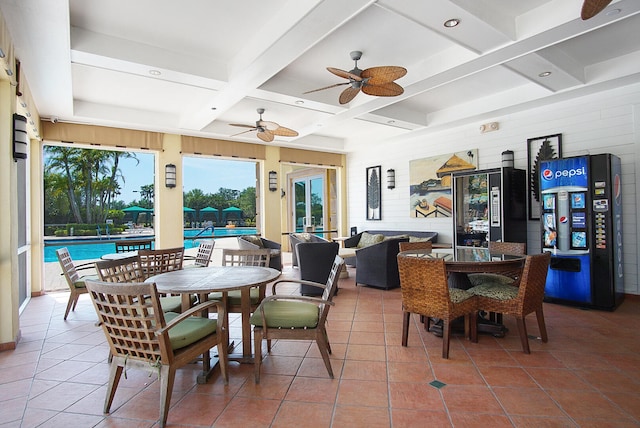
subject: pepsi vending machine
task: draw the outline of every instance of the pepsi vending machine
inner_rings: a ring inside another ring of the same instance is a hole
[[[621,176],[620,158],[610,154],[601,154],[543,161],[540,165],[540,193],[541,197],[542,249],[552,253],[545,291],[545,300],[612,311],[623,299],[623,290]]]

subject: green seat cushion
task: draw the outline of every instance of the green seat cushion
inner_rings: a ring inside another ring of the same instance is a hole
[[[468,292],[476,295],[488,298],[499,300],[509,300],[514,299],[518,296],[519,288],[514,286],[502,284],[482,284],[477,286],[476,286],[469,289]]]
[[[205,337],[216,332],[217,326],[217,320],[213,319],[197,317],[189,317],[179,323],[168,331],[171,345],[173,350],[180,349],[192,344]],[[167,323],[180,315],[174,312],[168,312],[164,314],[164,316]]]
[[[74,282],[74,287],[77,288],[86,288],[86,284],[85,282],[86,280],[99,281],[100,279],[98,275],[88,275],[80,277],[77,281]]]
[[[450,288],[449,290],[450,300],[454,303],[460,303],[474,296],[473,295],[473,294],[468,291],[456,288]]]
[[[367,232],[363,232],[358,243],[356,247],[358,248],[362,248],[382,242],[384,239],[384,235],[380,234],[371,234]]]
[[[241,291],[239,290],[228,291],[228,300],[229,304],[234,305],[241,305]],[[259,303],[260,291],[258,287],[254,287],[250,289],[250,301],[253,306]],[[222,292],[209,293],[208,298],[210,300],[223,300]]]
[[[175,312],[180,313],[182,310],[182,301],[181,296],[168,296],[164,297],[160,297],[160,304],[162,308],[163,312],[167,313],[168,312]]]
[[[269,328],[316,328],[319,320],[319,307],[313,303],[278,300],[263,302],[266,321]],[[263,322],[261,313],[257,311],[251,316],[250,323],[256,326],[262,326]]]
[[[484,285],[482,284],[497,285],[511,285],[516,281],[512,278],[504,275],[488,273],[475,273],[468,275],[469,280],[473,286]]]

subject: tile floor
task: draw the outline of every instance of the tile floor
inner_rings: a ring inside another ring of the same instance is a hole
[[[261,385],[254,384],[251,364],[231,363],[229,386],[224,386],[217,371],[206,385],[196,385],[197,363],[178,372],[167,426],[210,427],[491,427],[640,427],[640,296],[631,296],[613,313],[544,304],[550,341],[546,344],[531,339],[532,355],[522,354],[515,324],[507,318],[509,333],[503,338],[481,335],[476,345],[459,337],[453,338],[449,360],[441,359],[441,339],[425,331],[414,317],[407,348],[401,347],[401,299],[400,290],[384,291],[354,285],[353,278],[341,280],[341,289],[330,312],[329,333],[333,349],[332,364],[337,378],[330,380],[314,343],[277,342],[263,364]],[[108,376],[107,351],[102,332],[94,324],[96,318],[88,296],[84,295],[65,323],[62,319],[68,293],[52,293],[32,299],[21,318],[22,339],[15,351],[0,352],[0,427],[156,427],[159,408],[157,379],[131,369],[121,382],[110,415],[101,414]],[[527,318],[531,335],[538,335],[534,314]],[[231,336],[240,337],[237,318]],[[438,389],[430,385],[434,379],[446,385]],[[290,268],[285,268],[285,276],[297,274]]]

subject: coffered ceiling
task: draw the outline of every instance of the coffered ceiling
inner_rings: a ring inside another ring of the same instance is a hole
[[[266,109],[262,118],[299,131],[298,137],[279,137],[267,144],[343,152],[348,152],[360,141],[372,143],[409,135],[420,135],[463,124],[480,124],[492,117],[640,81],[640,0],[614,0],[602,13],[587,21],[580,20],[581,0],[271,0],[267,1],[207,0],[0,0],[16,49],[42,117],[68,121],[260,143],[254,132],[229,125],[233,123],[253,125],[258,118],[257,107]],[[396,81],[405,91],[397,97],[374,97],[360,92],[351,103],[340,105],[337,99],[345,86],[309,93],[304,92],[346,81],[326,70],[327,66],[349,71],[354,67],[350,51],[363,51],[358,68],[393,65],[407,68],[407,74]],[[443,25],[451,17],[461,21],[454,29]]]

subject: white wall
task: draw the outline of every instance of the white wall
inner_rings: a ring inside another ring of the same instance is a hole
[[[515,168],[527,169],[527,139],[561,133],[563,156],[605,153],[615,154],[622,159],[624,261],[625,293],[640,295],[638,283],[638,258],[640,243],[638,239],[637,213],[640,209],[640,202],[637,197],[638,178],[635,172],[640,170],[640,83],[625,87],[508,115],[494,117],[489,120],[410,138],[405,137],[380,144],[355,143],[355,149],[347,156],[348,210],[348,226],[357,226],[359,231],[370,229],[439,231],[439,242],[452,242],[452,218],[410,218],[409,213],[409,164],[411,160],[470,149],[479,149],[478,160],[480,169],[500,167],[502,150],[515,151]],[[382,221],[365,221],[365,168],[382,165]],[[528,252],[540,252],[540,224],[531,220],[528,224]],[[396,170],[396,189],[386,189],[386,171],[389,167]],[[479,124],[498,121],[501,128],[497,131],[480,134]]]

